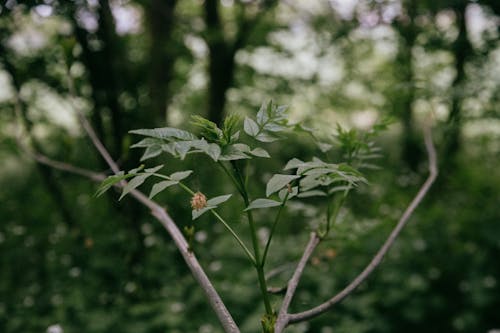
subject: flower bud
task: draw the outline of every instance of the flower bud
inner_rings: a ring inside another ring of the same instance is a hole
[[[191,207],[195,210],[199,210],[206,207],[207,205],[207,201],[206,197],[203,193],[199,192],[196,192],[191,199]]]

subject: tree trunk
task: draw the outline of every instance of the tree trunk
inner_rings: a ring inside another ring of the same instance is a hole
[[[149,78],[150,106],[153,117],[154,126],[165,126],[167,119],[167,111],[170,95],[168,91],[168,87],[173,77],[173,66],[175,57],[172,46],[172,31],[174,19],[174,12],[177,0],[151,0],[151,2],[146,10],[149,19],[150,47],[150,73]]]
[[[467,2],[461,0],[454,9],[458,31],[458,35],[453,45],[453,52],[455,60],[455,67],[456,75],[452,85],[451,105],[448,120],[448,128],[445,140],[446,141],[444,157],[449,160],[453,160],[456,154],[459,150],[461,146],[462,106],[464,92],[463,90],[466,79],[465,67],[468,59],[472,51],[472,47],[467,35],[467,25],[465,17]]]

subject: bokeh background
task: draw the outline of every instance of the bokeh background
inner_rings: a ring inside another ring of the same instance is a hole
[[[339,123],[346,127],[365,129],[387,115],[395,121],[378,140],[385,156],[378,163],[382,168],[366,173],[371,183],[350,197],[334,235],[319,247],[303,279],[293,305],[294,312],[317,304],[343,287],[366,265],[426,176],[426,158],[421,135],[422,124],[431,122],[440,162],[440,178],[380,268],[351,297],[321,317],[291,328],[288,332],[489,332],[500,327],[500,108],[500,2],[496,0],[329,0],[76,0],[6,1],[0,3],[0,331],[8,333],[195,332],[221,332],[221,327],[165,231],[139,204],[128,198],[118,202],[116,193],[95,199],[96,183],[36,163],[20,149],[17,134],[23,125],[22,141],[34,150],[51,158],[101,172],[110,172],[79,126],[72,106],[80,105],[122,169],[137,167],[141,152],[127,148],[136,140],[127,133],[131,129],[168,126],[190,129],[189,116],[197,113],[218,123],[228,112],[254,116],[263,100],[289,105],[291,120],[315,127],[319,136],[330,137]],[[243,332],[258,332],[262,309],[254,274],[232,239],[208,216],[198,221],[194,248]],[[310,200],[290,206],[272,248],[270,285],[281,286],[290,275],[292,263],[298,259],[312,226],[319,221],[321,203]],[[261,194],[262,184],[290,158],[314,155],[314,145],[303,137],[290,137],[286,145],[272,144],[265,148],[276,158],[255,165],[252,190]],[[192,186],[212,195],[234,191],[220,172],[214,172],[209,159],[178,161],[165,156],[151,163],[165,163],[168,170],[195,169]],[[157,197],[181,227],[190,224],[189,197],[174,189]],[[237,221],[242,206],[224,207],[223,214]],[[259,233],[265,236],[270,227],[265,213],[259,221]],[[14,96],[21,96],[21,116],[15,117]],[[68,88],[68,74],[75,80],[75,93]],[[245,233],[245,226],[234,222],[237,229]]]

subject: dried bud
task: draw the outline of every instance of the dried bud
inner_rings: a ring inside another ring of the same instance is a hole
[[[199,210],[206,207],[207,205],[207,201],[206,197],[203,193],[199,192],[196,192],[191,199],[191,207],[195,210]]]

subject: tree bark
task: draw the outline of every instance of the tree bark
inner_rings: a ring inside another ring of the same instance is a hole
[[[172,44],[172,34],[174,19],[174,10],[178,0],[151,0],[150,5],[146,8],[148,17],[150,40],[150,69],[149,78],[150,106],[155,126],[165,126],[168,114],[167,112],[170,95],[168,90],[169,84],[173,78],[173,67],[175,56]]]
[[[455,68],[456,74],[452,86],[451,106],[448,121],[448,129],[446,137],[446,141],[444,158],[450,161],[454,159],[462,144],[461,132],[462,122],[462,106],[464,91],[463,89],[466,78],[465,67],[468,59],[471,55],[472,51],[472,46],[467,35],[467,25],[465,16],[467,5],[467,1],[459,1],[453,9],[455,13],[458,31],[458,35],[453,45],[453,52],[455,60]]]

